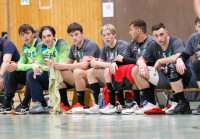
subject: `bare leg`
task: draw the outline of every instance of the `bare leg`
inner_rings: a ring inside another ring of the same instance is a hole
[[[97,83],[98,81],[99,80],[103,82],[104,83],[106,83],[104,76],[104,69],[97,69],[91,68],[93,69],[89,69],[88,72],[87,76],[89,84]]]

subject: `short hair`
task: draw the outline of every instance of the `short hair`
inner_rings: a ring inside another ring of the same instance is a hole
[[[166,29],[164,24],[161,22],[157,23],[155,23],[152,27],[152,32],[155,30],[159,30],[161,28]]]
[[[108,30],[113,34],[116,34],[116,28],[111,24],[107,24],[103,26],[99,31],[100,35],[102,36],[103,31]]]
[[[197,16],[195,20],[195,24],[196,26],[198,22],[200,22],[199,16],[198,18]]]
[[[67,33],[69,34],[74,32],[78,30],[79,31],[82,33],[83,32],[83,28],[82,27],[79,23],[75,22],[71,24],[70,24],[67,29]]]
[[[54,38],[56,33],[56,32],[54,28],[52,26],[46,25],[48,26],[42,26],[40,29],[39,33],[39,37],[42,41],[42,34],[44,30],[49,30],[52,34]]]
[[[20,26],[18,32],[19,36],[21,33],[25,33],[29,30],[33,31],[32,32],[32,33],[36,33],[35,32],[32,26],[28,24],[24,24]]]
[[[147,31],[147,26],[145,21],[139,18],[135,18],[137,19],[133,19],[129,24],[129,26],[134,25],[132,26],[140,28],[143,32],[144,33],[148,32]]]

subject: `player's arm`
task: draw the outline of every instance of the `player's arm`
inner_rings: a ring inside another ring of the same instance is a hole
[[[194,8],[196,13],[199,18],[200,18],[200,0],[194,0]]]

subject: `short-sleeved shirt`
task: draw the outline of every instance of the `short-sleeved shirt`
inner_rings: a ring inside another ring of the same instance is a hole
[[[79,50],[78,47],[78,46],[73,44],[70,49],[70,52],[68,58],[75,60],[79,63],[80,62],[82,62],[83,57],[86,56],[92,56],[96,58],[99,58],[101,51],[97,44],[92,40],[87,38],[84,38],[84,41],[82,46]]]
[[[155,62],[159,59],[168,57],[175,54],[180,53],[182,52],[185,46],[184,42],[180,39],[178,37],[170,36],[168,47],[166,51],[163,51],[161,46],[156,42],[155,41],[151,43],[150,44],[143,56],[144,59],[149,62]],[[167,68],[166,64],[162,64],[161,66],[161,70],[165,73],[167,73]],[[188,65],[189,60],[188,62],[186,62]]]
[[[190,56],[192,56],[194,53],[195,57],[195,60],[199,59],[198,58],[196,53],[199,51],[200,51],[200,35],[197,31],[197,33],[192,34],[189,38],[186,44],[186,46],[184,50],[182,51],[184,52]]]
[[[0,39],[0,65],[2,64],[3,60],[3,56],[6,54],[11,54],[12,56],[12,57],[11,61],[18,62],[19,58],[20,60],[20,55],[14,43],[9,40],[8,40],[1,38]]]
[[[118,56],[116,55],[122,55],[124,51],[128,44],[128,43],[122,40],[117,40],[116,44],[114,48],[110,48],[109,45],[105,44],[103,48],[101,54],[99,58],[100,58],[108,62],[112,62],[115,58],[116,57]]]
[[[147,35],[147,37],[145,41],[143,43],[142,41],[142,45],[136,41],[131,40],[131,41],[126,48],[123,54],[124,58],[125,57],[136,59],[136,60],[144,54],[149,46],[150,43],[155,41],[153,37],[149,35]],[[153,63],[147,63],[148,66],[153,65]]]

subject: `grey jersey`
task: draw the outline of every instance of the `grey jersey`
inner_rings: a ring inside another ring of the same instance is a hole
[[[143,45],[139,46],[139,43],[137,41],[133,41],[133,40],[129,43],[124,52],[123,55],[125,57],[136,59],[137,59],[144,54],[150,42],[154,41],[154,38],[152,36],[148,35],[147,36],[147,37]]]
[[[185,46],[184,42],[180,39],[176,37],[172,36],[170,36],[168,47],[166,51],[163,51],[161,46],[156,42],[155,41],[151,43],[150,44],[143,56],[144,59],[149,62],[155,62],[159,59],[168,57],[177,53],[181,53],[183,50]],[[165,73],[167,73],[167,68],[166,64],[162,64],[161,66],[161,70]],[[191,61],[189,58],[186,64],[188,64],[189,60],[191,63]]]
[[[117,40],[116,44],[114,48],[110,48],[107,44],[105,45],[104,46],[101,53],[100,58],[108,62],[112,62],[117,55],[122,55],[124,51],[128,44],[128,43],[122,40]]]
[[[78,50],[78,46],[74,45],[74,44],[71,46],[70,51],[68,58],[75,60],[78,62],[81,62],[84,56],[92,56],[96,58],[99,58],[101,51],[100,49],[94,41],[90,39],[86,38],[84,38],[84,42],[81,48],[79,49]]]
[[[186,44],[186,46],[184,50],[182,51],[184,52],[190,56],[193,56],[191,55],[195,54],[195,58],[197,61],[198,58],[196,52],[200,51],[200,35],[197,31],[197,33],[192,34],[189,38]]]

